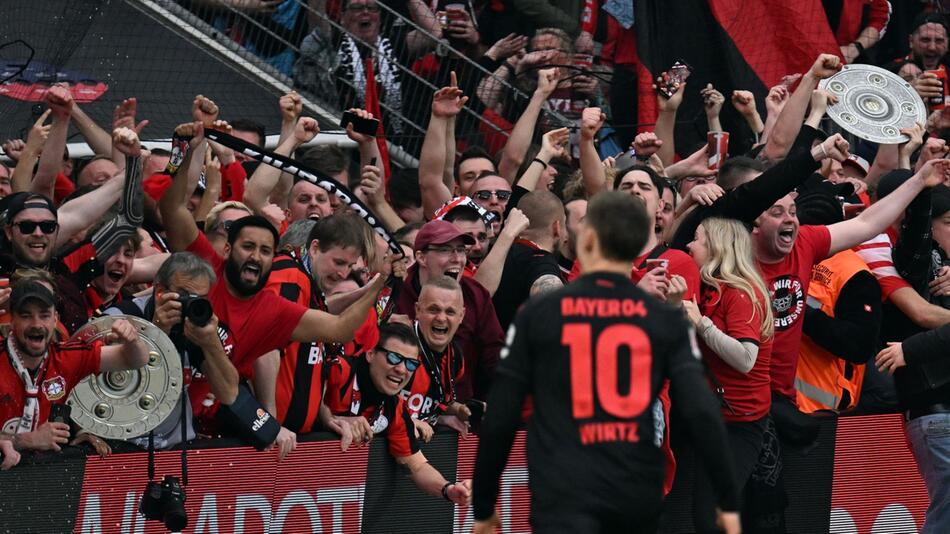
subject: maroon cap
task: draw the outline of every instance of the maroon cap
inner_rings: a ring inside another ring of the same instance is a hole
[[[468,245],[475,245],[475,240],[470,235],[462,232],[453,223],[443,220],[434,220],[424,224],[417,234],[414,245],[414,251],[420,251],[432,245],[442,245],[457,239],[462,239]]]

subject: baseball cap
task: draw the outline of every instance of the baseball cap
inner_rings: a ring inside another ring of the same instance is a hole
[[[413,248],[416,251],[423,250],[432,245],[440,245],[445,244],[457,239],[462,239],[466,245],[475,245],[475,240],[471,236],[460,231],[455,225],[450,222],[442,220],[432,220],[422,226],[417,234]]]
[[[929,23],[933,23],[941,25],[946,29],[948,28],[947,21],[944,15],[936,13],[925,13],[920,14],[914,19],[910,29],[910,33],[916,31],[919,27]]]
[[[27,209],[31,209],[35,208],[46,209],[51,212],[55,218],[57,215],[57,210],[53,201],[44,195],[38,193],[20,192],[7,197],[6,207],[4,215],[4,220],[6,224],[11,224],[17,214]]]
[[[851,154],[849,157],[842,162],[842,165],[849,165],[860,170],[865,177],[869,171],[870,166],[867,160],[855,154]]]
[[[882,177],[878,184],[877,191],[877,199],[879,200],[885,197],[896,189],[913,175],[912,171],[908,169],[896,169],[889,172]]]
[[[44,285],[34,280],[26,280],[13,285],[10,300],[10,309],[15,312],[21,309],[28,301],[33,300],[40,301],[45,306],[50,307],[55,305],[55,299],[51,291]]]
[[[938,185],[932,189],[931,206],[931,217],[935,219],[944,215],[950,210],[950,189],[945,185]]]

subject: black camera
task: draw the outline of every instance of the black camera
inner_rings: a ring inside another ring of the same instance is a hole
[[[195,326],[202,327],[208,324],[213,315],[212,305],[208,299],[194,294],[182,294],[178,300],[182,306],[182,317],[191,321]]]
[[[154,481],[149,481],[140,503],[140,511],[146,519],[162,521],[168,530],[175,532],[182,532],[187,526],[187,515],[184,507],[185,493],[178,479],[174,476],[166,475],[161,483]]]

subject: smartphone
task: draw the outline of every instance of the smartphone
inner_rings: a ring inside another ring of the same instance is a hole
[[[691,67],[683,61],[676,61],[667,72],[664,73],[661,81],[657,87],[657,91],[669,99],[674,95],[678,88],[691,74]]]
[[[52,422],[69,423],[71,412],[71,407],[66,404],[52,404],[50,412],[49,421]]]
[[[352,124],[355,132],[365,135],[374,136],[377,134],[379,124],[379,120],[375,119],[369,119],[363,118],[351,111],[347,111],[343,113],[340,124],[341,128],[345,130],[348,125]]]
[[[648,272],[659,267],[665,270],[669,269],[668,268],[669,260],[664,258],[654,258],[645,260],[645,265]]]
[[[484,415],[486,408],[486,402],[475,399],[467,399],[465,404],[469,409],[471,413],[469,420],[470,425],[473,429],[477,429]]]

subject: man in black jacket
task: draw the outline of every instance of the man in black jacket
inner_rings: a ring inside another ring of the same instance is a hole
[[[922,532],[947,532],[950,527],[950,360],[947,356],[950,348],[950,324],[935,329],[914,335],[899,343],[891,343],[876,356],[876,363],[880,371],[893,373],[902,405],[905,409],[905,431],[920,472],[927,488],[930,500]]]

